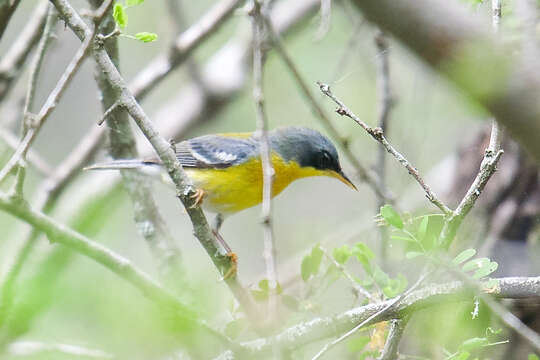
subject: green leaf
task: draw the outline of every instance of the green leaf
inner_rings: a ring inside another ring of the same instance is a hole
[[[467,262],[463,265],[462,270],[465,272],[467,272],[475,270],[475,271],[485,266],[485,265],[490,263],[490,260],[487,258],[477,258],[479,259],[474,259]]]
[[[397,278],[393,279],[390,279],[387,286],[385,286],[382,290],[384,295],[388,298],[393,298],[401,293],[406,289],[408,282],[406,278],[401,274],[399,274]]]
[[[336,261],[340,264],[345,264],[352,255],[352,251],[350,250],[349,246],[345,244],[342,247],[334,248],[333,252],[333,256]]]
[[[358,261],[363,267],[367,274],[371,274],[373,270],[370,261],[375,256],[371,249],[364,243],[358,242],[353,246],[352,250],[352,254],[356,257]]]
[[[528,360],[540,360],[538,356],[535,354],[529,354],[528,356]]]
[[[412,238],[408,235],[404,236],[396,235],[391,235],[390,238],[394,240],[399,240],[403,241],[412,242],[416,244],[417,243],[415,239]]]
[[[418,237],[421,242],[426,238],[426,236],[429,220],[429,216],[423,216],[420,224],[418,230]]]
[[[300,305],[300,301],[296,298],[290,295],[286,294],[284,294],[281,298],[282,303],[291,310],[295,311],[299,311]]]
[[[381,215],[385,220],[387,222],[391,225],[399,229],[403,229],[403,222],[399,214],[392,206],[387,204],[387,205],[382,206],[380,209],[380,213]]]
[[[124,28],[126,27],[128,22],[128,18],[123,5],[117,2],[114,6],[113,11],[113,17],[115,21],[118,25],[119,27]]]
[[[422,252],[412,251],[405,253],[405,257],[408,259],[413,259],[420,256],[422,256],[425,254]]]
[[[368,336],[362,336],[351,339],[347,344],[347,347],[349,351],[354,353],[362,351],[365,347],[370,341],[370,337]]]
[[[314,271],[314,275],[318,273],[322,258],[324,253],[323,252],[317,244],[312,250],[311,256],[313,259]]]
[[[254,289],[256,290],[251,290],[252,295],[255,300],[259,302],[262,302],[268,300],[269,297],[269,293],[267,291],[259,290],[258,290]]]
[[[498,266],[498,263],[494,262],[490,262],[488,263],[482,264],[482,267],[476,271],[473,275],[473,278],[478,279],[484,278],[492,273],[497,270]]]
[[[266,279],[264,279],[259,281],[258,285],[261,290],[269,292],[269,281]]]
[[[157,34],[148,32],[140,32],[135,34],[135,38],[138,40],[146,43],[155,41],[156,39],[157,41],[158,36]]]
[[[454,265],[458,265],[464,262],[472,257],[476,254],[476,250],[472,248],[470,248],[463,251],[455,257],[452,261],[452,262]]]
[[[461,351],[463,352],[458,353],[456,357],[452,357],[452,360],[466,360],[470,357],[470,353],[466,351]]]
[[[126,0],[126,5],[129,6],[134,6],[142,4],[145,0]]]
[[[318,273],[322,258],[323,252],[317,244],[312,250],[311,254],[305,256],[302,261],[301,266],[301,275],[303,280],[306,281],[311,277],[309,276],[315,275]]]
[[[301,276],[303,280],[303,281],[307,281],[310,277],[312,274],[312,260],[311,255],[306,255],[303,259],[301,265]]]
[[[387,273],[386,273],[378,266],[376,266],[374,271],[373,274],[374,281],[379,285],[379,287],[383,288],[387,286],[390,280],[390,278]]]
[[[488,339],[486,338],[482,338],[477,337],[466,340],[462,343],[460,347],[460,350],[469,352],[477,349],[488,344]]]
[[[499,280],[497,279],[489,279],[488,281],[482,284],[484,289],[491,290],[498,287],[499,285]]]

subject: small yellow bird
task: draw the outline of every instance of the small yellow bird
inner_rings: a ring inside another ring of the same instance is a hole
[[[221,134],[206,135],[183,141],[175,145],[177,157],[187,174],[198,189],[198,200],[205,210],[217,213],[216,220],[213,229],[217,234],[225,216],[262,203],[263,182],[262,163],[260,155],[260,140],[252,133],[225,133]],[[336,148],[329,139],[313,129],[298,127],[284,127],[268,132],[272,164],[275,173],[272,189],[272,196],[278,195],[291,183],[298,179],[313,176],[327,176],[336,178],[355,190],[355,186],[342,171]],[[116,160],[108,163],[92,165],[86,169],[124,169],[135,168],[144,169],[161,167],[159,160]]]

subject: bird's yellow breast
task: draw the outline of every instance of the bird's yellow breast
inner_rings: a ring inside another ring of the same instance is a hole
[[[206,193],[202,206],[211,211],[222,213],[233,213],[256,205],[262,202],[263,179],[261,158],[254,158],[241,164],[222,169],[185,169],[196,186]],[[273,152],[271,159],[275,174],[272,191],[272,196],[276,196],[295,180],[303,177],[327,175],[326,171],[321,171],[311,167],[302,167],[294,161],[286,162],[278,155]]]

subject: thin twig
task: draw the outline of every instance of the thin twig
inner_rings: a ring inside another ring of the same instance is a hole
[[[14,88],[13,83],[19,76],[24,65],[28,57],[32,50],[38,42],[40,38],[47,18],[48,8],[48,0],[42,0],[37,6],[29,18],[25,27],[20,33],[19,37],[12,42],[12,44],[5,54],[0,62],[0,103],[6,98],[10,91]]]
[[[49,6],[47,18],[42,35],[37,48],[35,57],[31,67],[23,111],[23,115],[24,119],[22,129],[22,136],[25,136],[31,124],[29,125],[27,116],[33,113],[35,93],[37,89],[37,84],[42,65],[48,48],[52,40],[55,36],[54,31],[57,21],[56,11],[53,6],[49,4]]]
[[[406,316],[400,319],[395,319],[391,321],[389,333],[387,337],[385,345],[381,355],[377,360],[393,360],[397,358],[398,349],[400,341],[403,335],[404,330],[409,320],[410,316]]]
[[[326,344],[311,360],[317,360],[325,353],[333,347],[340,343],[352,335],[357,331],[368,324],[373,321],[377,321],[378,323],[380,317],[384,316],[385,312],[390,309],[418,288],[427,277],[431,273],[427,272],[427,268],[422,271],[422,273],[416,283],[412,286],[405,292],[393,299],[389,302],[379,311],[375,313],[338,338],[331,342]]]
[[[381,128],[372,128],[360,119],[340,100],[332,93],[329,85],[318,82],[321,92],[334,101],[338,106],[337,113],[343,116],[347,116],[363,128],[370,135],[377,141],[381,143],[388,152],[395,157],[398,162],[407,169],[409,173],[420,185],[424,190],[429,201],[433,203],[436,206],[446,215],[450,214],[451,210],[434,194],[430,188],[421,177],[417,169],[411,165],[409,161],[390,144],[385,137]]]
[[[390,87],[389,47],[387,38],[382,31],[379,31],[374,39],[377,50],[376,73],[376,79],[378,106],[378,127],[382,129],[383,133],[388,133],[388,125],[389,117],[393,102]],[[386,152],[384,147],[378,147],[377,158],[375,166],[375,170],[378,176],[379,182],[383,187],[387,187],[386,178]],[[380,227],[380,250],[381,260],[384,265],[387,259],[386,252],[388,245],[388,232],[387,227]],[[376,213],[379,213],[380,209],[385,203],[385,199],[377,195],[377,200]]]
[[[83,61],[90,50],[99,24],[103,18],[106,12],[113,2],[112,0],[107,0],[97,12],[94,20],[96,25],[92,31],[89,30],[89,36],[86,37],[57,83],[55,87],[49,95],[45,103],[42,107],[39,112],[32,120],[33,123],[27,132],[25,138],[28,141],[23,141],[17,150],[4,167],[0,171],[0,182],[4,179],[7,174],[11,172],[12,168],[18,163],[21,158],[24,158],[26,152],[39,132],[41,128],[54,109],[55,109],[65,90],[82,64]]]
[[[298,84],[304,96],[314,112],[325,127],[329,134],[341,147],[345,155],[352,164],[361,180],[367,183],[374,191],[379,196],[384,197],[388,203],[393,203],[393,199],[392,195],[387,193],[386,189],[382,188],[374,174],[363,166],[353,153],[351,149],[349,140],[341,136],[329,117],[312,94],[306,82],[300,74],[296,66],[285,49],[278,34],[274,29],[272,24],[268,19],[264,19],[271,37],[272,42],[277,52],[288,68],[290,72]]]
[[[36,152],[30,149],[27,154],[27,159],[32,166],[42,175],[49,176],[52,174],[53,170],[50,164],[44,159]],[[10,147],[15,151],[19,146],[19,139],[15,135],[8,131],[4,129],[0,129],[0,139],[6,143]]]
[[[278,281],[276,259],[276,251],[273,228],[272,213],[272,192],[274,176],[274,170],[270,156],[270,145],[268,137],[268,121],[265,109],[263,86],[263,54],[265,23],[263,19],[266,5],[259,2],[261,0],[253,0],[251,12],[252,20],[252,29],[254,45],[253,48],[253,95],[256,111],[256,126],[259,139],[262,167],[263,180],[262,205],[261,216],[262,220],[264,244],[263,258],[264,258],[266,270],[266,276],[271,289],[276,289]],[[268,301],[268,310],[267,319],[270,323],[276,320],[278,312],[277,305],[277,300],[274,293],[272,292]],[[273,352],[277,356],[277,350]]]

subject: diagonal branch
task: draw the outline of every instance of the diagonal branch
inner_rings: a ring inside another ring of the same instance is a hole
[[[190,218],[193,225],[194,234],[204,248],[216,267],[222,274],[226,274],[229,269],[235,266],[234,261],[214,236],[204,214],[199,206],[194,206],[194,196],[196,191],[189,178],[183,170],[173,150],[168,142],[160,136],[153,124],[137,101],[104,49],[99,48],[94,51],[94,57],[99,68],[112,88],[115,98],[134,120],[150,143],[156,152],[176,187],[177,195],[183,204]],[[92,34],[89,28],[71,6],[67,0],[51,0],[57,9],[61,17],[80,39],[86,42]],[[225,281],[232,293],[251,319],[256,319],[258,315],[253,302],[249,294],[239,283],[235,275],[228,277]]]
[[[124,186],[133,204],[134,219],[138,232],[142,235],[156,260],[161,278],[166,281],[166,285],[177,285],[172,287],[178,290],[183,274],[181,263],[181,252],[160,213],[151,192],[151,187],[144,175],[136,171],[126,170],[120,170]],[[107,120],[109,143],[109,153],[115,159],[122,159],[139,158],[133,132],[128,121],[128,114],[122,109],[111,112],[106,116]],[[110,85],[105,76],[100,70],[96,68],[95,77],[101,96],[102,107],[106,112],[116,104],[114,90]],[[104,48],[114,64],[118,69],[119,61],[118,36],[105,41]],[[116,24],[110,13],[104,20],[99,32],[103,35],[111,33],[115,30]],[[103,2],[99,0],[92,0],[91,2],[95,8]]]
[[[25,63],[31,51],[40,39],[47,16],[48,10],[48,0],[42,0],[37,6],[28,20],[27,24],[21,32],[18,38],[12,44],[5,54],[0,62],[0,104],[13,88],[13,82],[18,78]]]
[[[370,135],[384,147],[399,163],[407,169],[409,173],[420,185],[424,190],[429,201],[439,208],[443,213],[445,215],[449,215],[451,211],[433,192],[420,175],[417,169],[411,165],[411,163],[388,142],[381,128],[372,128],[360,119],[340,100],[332,93],[329,85],[321,83],[319,83],[320,91],[334,101],[338,106],[337,113],[343,116],[347,116],[359,125]]]

